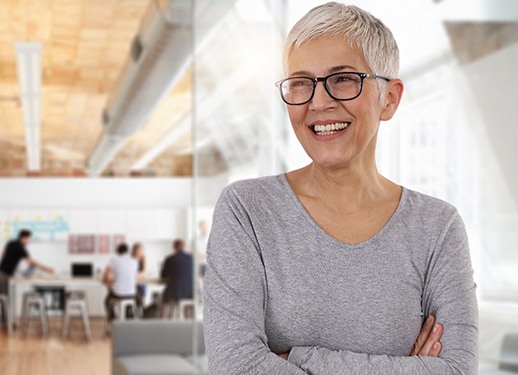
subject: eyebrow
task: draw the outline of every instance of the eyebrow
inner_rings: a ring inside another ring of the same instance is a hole
[[[327,69],[327,72],[330,74],[341,71],[346,70],[351,70],[356,71],[356,68],[352,66],[346,65],[342,65],[338,66],[335,66]],[[298,71],[294,72],[289,75],[290,77],[297,76],[309,76],[309,77],[313,76],[313,74],[307,71]]]

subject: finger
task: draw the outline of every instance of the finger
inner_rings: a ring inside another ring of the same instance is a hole
[[[431,332],[435,323],[435,316],[433,315],[429,315],[424,324],[418,336],[411,352],[410,355],[416,355],[421,351]]]
[[[443,328],[441,324],[435,324],[433,329],[425,343],[419,353],[419,355],[424,356],[430,356],[430,353],[435,343],[439,342],[442,336],[443,330]]]
[[[440,353],[442,349],[442,343],[439,341],[433,345],[431,350],[429,354],[430,357],[439,357]]]

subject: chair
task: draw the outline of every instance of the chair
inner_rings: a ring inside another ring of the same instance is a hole
[[[9,304],[9,299],[7,295],[5,294],[0,294],[0,316],[2,317],[2,321],[4,321],[5,320],[7,327],[8,334],[11,335],[12,333],[12,327],[11,310]]]
[[[162,310],[161,314],[163,318],[178,320],[186,320],[185,311],[185,307],[192,307],[193,311],[193,318],[195,315],[196,302],[192,299],[182,299],[180,300],[175,300],[168,302],[162,303]]]
[[[62,337],[63,339],[67,338],[69,331],[70,318],[74,316],[73,312],[76,310],[82,318],[83,327],[86,341],[91,341],[91,332],[89,319],[88,314],[88,308],[86,294],[82,291],[69,291],[66,296],[65,308],[63,325],[62,330]]]
[[[204,344],[203,343],[203,327],[201,321],[143,320],[136,321],[117,321],[113,322],[112,351],[112,375],[119,375],[141,374],[154,375],[165,374],[176,375],[207,374],[207,369]],[[193,354],[193,336],[195,325],[197,332],[197,349]]]
[[[134,319],[138,319],[140,314],[135,298],[125,298],[121,299],[113,299],[110,303],[114,311],[116,320],[126,320],[128,308],[131,307]]]
[[[505,335],[502,345],[502,351],[499,369],[508,371],[518,373],[518,333],[514,333]]]
[[[42,332],[44,337],[48,338],[49,334],[49,329],[48,318],[46,308],[45,301],[42,295],[37,292],[32,291],[23,293],[22,312],[22,317],[21,330],[22,336],[26,336],[28,332],[30,322],[33,315],[33,309],[36,309],[40,320]]]
[[[192,299],[181,299],[178,304],[178,310],[179,310],[177,314],[175,314],[178,318],[180,320],[184,320],[186,319],[185,314],[185,308],[188,307],[192,307],[193,313],[193,318],[195,317],[195,313],[196,305],[194,300]]]
[[[501,355],[498,367],[498,369],[483,369],[479,371],[479,375],[511,375],[518,374],[518,333],[512,333],[504,336],[502,343]]]

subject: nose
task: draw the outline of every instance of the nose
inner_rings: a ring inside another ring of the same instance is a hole
[[[309,104],[311,110],[321,111],[336,107],[337,101],[331,97],[325,88],[324,82],[317,82],[314,94],[312,99]]]

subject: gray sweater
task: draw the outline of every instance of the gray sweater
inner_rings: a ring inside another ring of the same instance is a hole
[[[477,371],[478,343],[478,312],[467,238],[462,220],[454,207],[442,201],[404,188],[397,211],[382,230],[367,241],[355,245],[345,244],[331,237],[314,222],[293,192],[284,175],[235,182],[224,190],[216,206],[211,234],[208,242],[204,316],[206,346],[210,375],[253,374],[279,375],[294,374],[333,375],[340,374],[390,375],[451,374],[475,375]],[[443,349],[439,358],[408,356],[427,315],[432,312],[444,326]],[[289,352],[288,362],[274,354]]]

